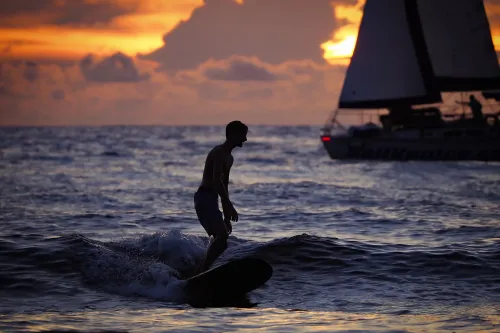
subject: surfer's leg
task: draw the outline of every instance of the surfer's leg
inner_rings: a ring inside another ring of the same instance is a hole
[[[195,208],[200,222],[206,231],[208,235],[214,237],[211,241],[204,259],[198,268],[196,275],[208,269],[219,256],[224,252],[227,247],[228,232],[225,225],[222,212],[219,210],[217,193],[213,191],[203,190],[199,190],[195,198]]]
[[[206,255],[204,259],[197,270],[196,274],[199,274],[209,269],[210,267],[215,261],[227,248],[227,234],[224,235],[216,236],[211,242],[207,251]]]
[[[223,213],[219,210],[218,201],[218,194],[214,191],[201,188],[196,192],[194,199],[196,213],[199,221],[209,236],[220,235],[223,230],[221,230],[222,227],[225,231],[225,225],[223,219]]]

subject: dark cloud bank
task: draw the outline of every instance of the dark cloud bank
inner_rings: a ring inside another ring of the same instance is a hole
[[[161,69],[174,71],[195,68],[209,59],[221,60],[236,55],[257,58],[269,64],[278,64],[291,60],[309,59],[319,63],[324,63],[323,52],[319,45],[331,38],[332,33],[336,27],[331,0],[246,0],[242,6],[231,0],[206,0],[205,5],[195,10],[189,20],[180,24],[170,32],[164,36],[165,45],[159,49],[142,57],[162,64]],[[231,79],[225,74],[213,71],[210,75],[220,79]],[[257,79],[272,79],[266,73],[261,72]],[[240,66],[234,70],[242,71],[248,70]],[[342,1],[353,4],[357,1]]]

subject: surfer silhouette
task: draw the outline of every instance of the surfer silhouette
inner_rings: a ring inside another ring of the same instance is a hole
[[[228,190],[229,174],[234,160],[231,152],[236,147],[242,147],[243,143],[247,141],[248,126],[239,121],[232,121],[226,127],[226,138],[225,142],[214,147],[208,154],[206,158],[202,181],[198,189],[194,195],[194,204],[197,216],[201,224],[209,236],[213,236],[210,241],[210,244],[204,259],[198,268],[196,274],[199,274],[207,270],[213,263],[227,248],[227,240],[232,230],[232,226],[231,221],[235,222],[238,221],[238,214],[229,198]],[[219,210],[218,199],[220,195],[223,213]]]

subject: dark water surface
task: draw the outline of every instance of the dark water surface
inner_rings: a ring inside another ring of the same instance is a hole
[[[215,265],[246,256],[261,257],[274,267],[274,275],[264,287],[251,293],[245,303],[230,307],[195,308],[185,303],[182,277],[190,274],[202,258],[208,241],[193,209],[193,194],[199,184],[206,153],[222,139],[223,127],[0,128],[0,331],[41,331],[54,329],[76,331],[108,330],[134,332],[194,331],[355,332],[500,332],[500,164],[474,163],[387,162],[343,162],[330,160],[320,144],[317,127],[251,127],[247,145],[234,151],[235,163],[231,172],[230,195],[241,218],[234,226],[228,249]]]

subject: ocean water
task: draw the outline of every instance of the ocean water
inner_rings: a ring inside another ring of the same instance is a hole
[[[0,330],[7,332],[63,331],[68,332],[215,332],[230,331],[305,332],[500,332],[500,164],[443,162],[351,162],[330,160],[319,141],[319,128],[251,126],[246,145],[233,151],[235,162],[230,177],[229,194],[241,218],[234,226],[227,251],[216,261],[215,266],[242,257],[260,257],[272,265],[275,273],[267,283],[236,304],[212,307],[193,307],[185,302],[183,277],[189,276],[203,257],[208,241],[194,213],[193,195],[200,182],[206,152],[223,140],[224,127],[114,127],[34,128],[0,128]]]

